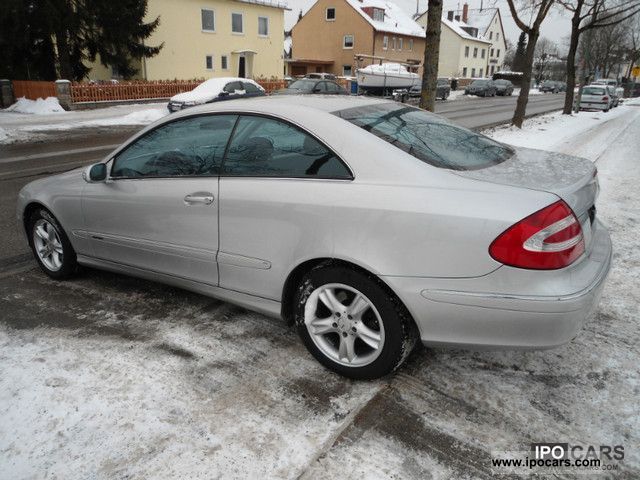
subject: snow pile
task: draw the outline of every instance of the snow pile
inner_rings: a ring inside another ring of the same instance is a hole
[[[584,157],[594,161],[609,147],[612,138],[621,132],[626,127],[628,120],[624,113],[629,113],[628,103],[606,113],[600,111],[596,112],[583,111],[578,114],[567,115],[557,112],[532,118],[525,121],[522,129],[511,126],[502,126],[486,130],[485,134],[499,141],[509,144],[522,147],[542,149]]]
[[[7,131],[0,127],[0,144],[3,143],[7,143],[9,140],[9,134]]]
[[[56,97],[48,97],[45,99],[39,98],[35,101],[21,97],[12,105],[4,110],[10,112],[30,114],[41,115],[56,113],[65,113],[65,110],[61,106]]]
[[[168,110],[164,107],[160,108],[156,108],[148,109],[132,112],[122,117],[107,118],[85,122],[83,126],[107,126],[130,125],[145,125],[156,121],[168,114]]]

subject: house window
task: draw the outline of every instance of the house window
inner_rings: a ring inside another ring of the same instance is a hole
[[[485,49],[482,49],[481,52],[481,58],[484,59],[485,57]]]
[[[469,46],[465,46],[465,57],[469,58],[469,52],[470,48]]]
[[[336,13],[335,8],[331,7],[326,9],[326,20],[329,21],[334,21],[336,17]]]
[[[343,65],[343,76],[352,76],[352,66],[350,65]]]
[[[205,57],[206,69],[209,70],[213,70],[213,57],[212,55],[208,55]]]
[[[467,67],[463,67],[463,75],[461,76],[466,77],[467,77]]]
[[[500,34],[498,33],[496,33],[496,40],[498,41],[500,37]]]
[[[474,47],[473,56],[475,58],[477,58],[478,52],[478,48],[476,47]]]
[[[268,36],[269,34],[269,21],[268,17],[258,17],[258,35],[261,36]]]
[[[392,50],[396,50],[396,37],[392,37],[392,41],[391,46]]]
[[[383,22],[384,20],[384,11],[383,9],[375,8],[373,10],[373,20]]]
[[[202,31],[211,32],[215,32],[215,21],[214,10],[202,9],[201,12],[201,25]]]
[[[481,67],[479,70],[479,77],[483,77],[483,70]]]
[[[402,50],[403,48],[403,38],[398,38],[398,50]]]
[[[383,50],[388,50],[389,40],[388,36],[384,36],[383,39]]]
[[[491,40],[493,37],[493,32],[490,32],[489,39]]]
[[[409,39],[408,44],[408,48],[411,52],[413,49],[413,39]]]
[[[352,35],[345,35],[343,39],[343,48],[346,49],[352,49],[354,45],[354,36]]]
[[[232,13],[232,32],[235,33],[243,33],[243,15],[240,13]]]
[[[227,55],[222,55],[221,58],[221,69],[224,70],[228,70],[228,59]]]
[[[492,47],[490,54],[491,57],[495,56],[494,55],[494,50]]]
[[[474,78],[475,78],[476,71],[475,68],[472,68],[471,71],[471,77]]]
[[[495,71],[495,66],[491,66],[491,72],[492,76]]]
[[[497,49],[496,57],[498,57],[499,59],[500,55],[500,49]]]

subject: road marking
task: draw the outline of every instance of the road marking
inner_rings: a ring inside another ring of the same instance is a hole
[[[36,154],[4,158],[0,159],[0,163],[7,163],[21,161],[55,157],[83,153],[99,151],[113,150],[120,145],[120,144],[107,145],[74,149]]]

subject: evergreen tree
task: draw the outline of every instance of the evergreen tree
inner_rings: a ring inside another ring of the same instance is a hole
[[[125,78],[131,78],[137,71],[133,63],[141,58],[155,56],[163,46],[147,46],[144,42],[159,25],[159,17],[148,23],[143,22],[147,9],[147,0],[4,0],[9,6],[0,10],[0,76],[14,78],[52,79],[56,77],[55,66],[59,77],[78,81],[88,75],[89,69],[84,62],[94,62],[98,57],[103,65],[112,67]]]
[[[513,71],[522,72],[524,67],[526,55],[527,37],[525,32],[521,32],[517,45],[513,65]]]

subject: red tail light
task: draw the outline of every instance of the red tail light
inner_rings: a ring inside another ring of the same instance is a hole
[[[508,229],[495,239],[490,246],[489,253],[497,261],[512,266],[521,268],[546,270],[563,268],[571,264],[584,253],[585,249],[581,225],[573,212],[565,202],[561,200],[520,221]]]
[[[605,96],[601,99],[604,101],[609,101],[609,97]]]

